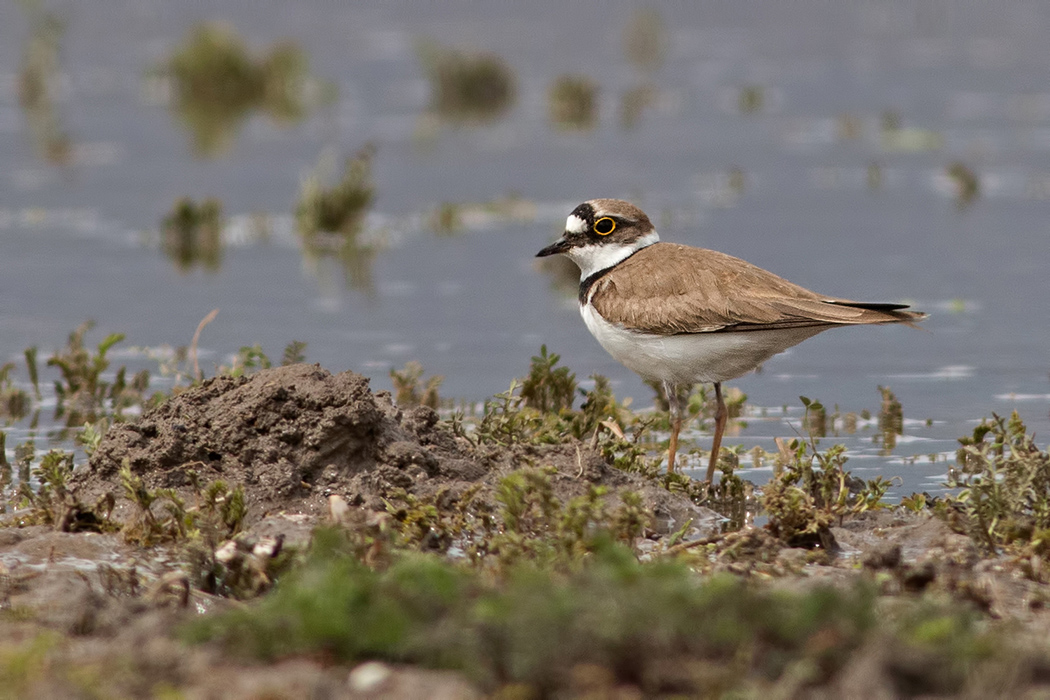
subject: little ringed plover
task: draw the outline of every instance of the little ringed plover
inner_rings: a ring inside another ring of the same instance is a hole
[[[903,323],[911,325],[927,316],[902,304],[858,302],[817,294],[743,260],[716,251],[662,242],[647,215],[627,201],[595,198],[580,205],[568,216],[563,236],[537,253],[537,257],[564,254],[580,267],[579,306],[586,326],[608,353],[643,378],[662,383],[669,401],[672,423],[668,460],[668,471],[673,473],[682,414],[678,391],[701,382],[714,384],[717,406],[713,443],[706,478],[712,480],[727,419],[720,383],[747,374],[769,358],[829,328],[860,324]]]

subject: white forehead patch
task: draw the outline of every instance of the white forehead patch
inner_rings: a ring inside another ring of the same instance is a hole
[[[571,215],[567,217],[565,228],[565,232],[577,234],[587,232],[587,222],[575,215]]]

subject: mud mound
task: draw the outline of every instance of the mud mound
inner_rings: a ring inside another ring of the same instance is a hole
[[[205,478],[221,478],[248,486],[268,503],[292,497],[308,487],[324,469],[347,475],[373,468],[382,415],[364,377],[349,372],[333,375],[318,366],[301,364],[264,370],[248,378],[217,377],[175,396],[134,423],[117,424],[106,433],[79,482],[88,489],[112,485],[125,459],[134,473],[144,477],[150,487],[186,487],[186,470],[195,469]]]
[[[478,498],[491,502],[498,482],[512,471],[526,467],[553,467],[552,483],[556,496],[564,501],[586,492],[590,484],[608,486],[613,497],[621,490],[637,491],[654,517],[654,530],[667,533],[690,519],[698,529],[709,528],[719,516],[640,477],[612,468],[596,453],[579,444],[501,447],[476,444],[457,434],[429,408],[419,407],[404,411],[393,404],[388,392],[371,393],[366,377],[350,372],[333,375],[317,365],[300,364],[264,370],[245,378],[216,377],[175,396],[134,423],[116,425],[107,432],[85,468],[73,477],[78,496],[86,502],[107,492],[121,493],[118,471],[125,460],[149,489],[163,487],[186,491],[191,486],[187,471],[194,470],[203,482],[219,479],[243,486],[252,524],[275,514],[306,516],[310,523],[327,512],[327,496],[337,493],[354,505],[383,511],[385,498],[399,489],[424,497],[444,491],[455,496],[479,481],[484,486]]]

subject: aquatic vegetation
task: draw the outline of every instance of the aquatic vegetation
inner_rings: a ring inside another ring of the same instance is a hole
[[[364,220],[375,198],[375,187],[372,178],[372,163],[376,149],[371,145],[366,145],[353,156],[346,159],[341,177],[334,185],[327,187],[324,183],[331,178],[334,169],[329,155],[323,154],[314,172],[302,181],[295,213],[296,229],[303,242],[304,254],[315,259],[334,255],[339,259],[350,287],[367,291],[372,289],[371,263],[380,246],[377,241],[364,241],[361,236],[364,226]]]
[[[895,448],[897,436],[903,434],[903,410],[900,402],[888,387],[879,386],[878,389],[881,394],[882,399],[878,419],[879,435],[873,436],[873,441],[881,445],[881,454],[888,454]]]
[[[762,488],[761,504],[768,518],[767,529],[774,535],[791,546],[828,546],[832,540],[829,528],[849,517],[884,506],[883,499],[892,483],[880,477],[866,482],[853,477],[844,468],[848,459],[843,445],[835,445],[822,452],[818,449],[812,432],[809,441],[794,439],[789,442],[778,441],[781,452],[772,480]],[[810,425],[810,415],[824,413],[823,405],[804,397],[800,398],[807,411],[802,424]]]
[[[448,553],[454,546],[469,564],[501,575],[521,561],[533,561],[547,568],[565,570],[578,568],[587,557],[613,541],[632,548],[649,527],[651,519],[637,493],[622,491],[615,500],[606,488],[592,485],[583,495],[563,501],[556,496],[552,479],[555,473],[553,468],[522,468],[500,479],[492,501],[478,499],[479,484],[457,496],[445,488],[430,496],[417,496],[398,489],[390,493],[385,502],[390,526],[377,528],[375,519],[357,515],[342,521],[355,545],[355,550],[373,566],[392,561],[406,550]]]
[[[516,96],[516,80],[512,70],[500,56],[482,51],[476,53],[443,46],[431,41],[424,41],[419,45],[418,54],[424,72],[431,85],[430,112],[439,119],[454,125],[471,125],[491,123],[505,116],[513,106]]]
[[[650,8],[635,10],[624,29],[622,38],[624,55],[627,61],[643,72],[650,73],[659,69],[665,61],[669,43],[667,28],[657,10]]]
[[[955,199],[959,208],[964,208],[976,200],[980,192],[980,180],[975,172],[961,161],[953,161],[946,169],[946,175],[951,181],[955,189]]]
[[[649,426],[634,419],[624,404],[616,402],[606,379],[597,375],[593,377],[595,384],[592,390],[577,388],[574,374],[564,367],[556,367],[560,355],[548,353],[544,344],[539,355],[533,356],[527,376],[513,381],[508,391],[498,394],[485,402],[481,418],[470,436],[480,444],[510,445],[519,444],[557,444],[588,437],[603,449],[626,448],[636,458],[641,458],[641,452],[633,450],[633,446]],[[630,423],[639,428],[633,441],[627,441],[624,431]],[[576,396],[583,399],[579,409],[572,409]]]
[[[522,382],[521,393],[525,406],[543,412],[558,412],[571,409],[576,396],[577,387],[574,374],[566,367],[556,367],[561,355],[554,353],[548,354],[547,347],[543,344],[539,355],[532,357],[529,374]]]
[[[642,117],[645,111],[656,103],[658,93],[655,87],[649,84],[641,84],[628,89],[622,95],[620,103],[620,126],[626,130],[631,130],[640,125]]]
[[[438,375],[429,377],[426,381],[422,381],[424,370],[421,364],[415,361],[410,361],[400,370],[391,369],[389,374],[394,388],[394,400],[397,405],[404,407],[409,407],[421,405],[436,409],[442,403],[437,391],[445,377]]]
[[[206,157],[219,156],[231,147],[243,123],[256,111],[264,112],[277,124],[293,124],[304,118],[318,101],[314,93],[330,92],[331,88],[320,89],[310,77],[307,57],[295,43],[288,41],[275,44],[265,54],[252,52],[232,27],[221,23],[204,23],[193,28],[157,72],[170,83],[172,113],[191,132],[195,154]]]
[[[20,420],[30,411],[32,401],[28,393],[22,389],[14,385],[10,375],[15,365],[9,362],[0,366],[0,418],[5,421]]]
[[[125,367],[119,368],[112,382],[103,380],[102,376],[111,364],[107,355],[110,348],[124,340],[124,334],[114,333],[101,340],[94,354],[84,346],[84,335],[95,325],[90,321],[83,324],[70,334],[66,348],[56,353],[48,360],[47,365],[57,367],[61,373],[61,379],[54,384],[57,399],[56,418],[65,417],[67,426],[80,426],[87,422],[92,422],[100,415],[107,412],[120,420],[126,408],[143,404],[149,385],[149,372],[143,369],[128,380]]]
[[[19,102],[32,132],[34,144],[42,158],[51,163],[59,165],[68,165],[72,158],[72,140],[63,126],[61,117],[56,106],[57,88],[61,73],[61,43],[66,23],[57,15],[42,8],[41,3],[36,0],[23,0],[19,3],[26,13],[30,27],[30,34],[23,49],[17,84]]]
[[[975,542],[993,552],[1006,548],[1047,558],[1050,554],[1050,453],[1040,449],[1015,411],[1008,419],[994,414],[992,418],[981,422],[974,430],[972,436],[961,438],[957,458],[957,469],[950,471],[948,485],[960,491],[945,496],[933,504],[934,510],[955,529],[971,536]]]
[[[161,225],[162,250],[181,273],[186,273],[198,265],[210,272],[216,272],[221,265],[223,248],[222,238],[223,222],[222,202],[210,197],[198,203],[185,196],[176,201],[172,209],[164,218]]]
[[[505,222],[530,223],[534,221],[536,216],[536,204],[514,193],[490,201],[473,203],[443,202],[427,215],[428,226],[440,236],[452,236],[465,229],[473,229],[491,227]]]
[[[598,123],[598,86],[592,79],[581,75],[564,75],[557,78],[548,91],[548,110],[551,123],[560,129],[586,131],[592,130]]]
[[[742,114],[754,114],[762,111],[766,104],[766,97],[765,90],[762,86],[754,85],[749,85],[740,88],[737,98],[737,109]]]
[[[372,145],[366,145],[353,156],[346,159],[342,176],[332,187],[325,187],[323,182],[327,173],[321,172],[325,169],[323,161],[314,173],[303,182],[296,209],[297,228],[301,235],[308,239],[319,234],[341,234],[348,237],[356,235],[364,216],[372,205],[375,195],[371,166],[376,150]]]
[[[837,135],[840,140],[855,140],[861,138],[863,131],[863,120],[859,117],[850,113],[842,113],[836,119],[836,127]]]
[[[20,474],[19,486],[14,501],[22,511],[16,519],[5,524],[22,526],[34,524],[49,525],[62,532],[98,532],[115,529],[109,518],[113,505],[109,499],[102,499],[92,507],[82,504],[67,487],[74,465],[74,454],[52,449],[40,461],[36,467],[31,467],[35,450],[31,444],[25,443],[16,450],[16,460]],[[32,484],[29,478],[30,473],[36,479],[36,486]]]

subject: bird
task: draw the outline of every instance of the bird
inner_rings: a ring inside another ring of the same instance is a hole
[[[701,383],[713,384],[717,406],[711,454],[705,480],[712,482],[728,416],[722,393],[722,383],[748,373],[775,355],[830,328],[867,324],[900,323],[913,326],[928,315],[897,303],[859,302],[815,293],[741,259],[717,251],[662,241],[646,213],[631,203],[616,199],[592,199],[577,206],[567,218],[563,235],[537,253],[537,257],[564,254],[580,268],[579,309],[587,328],[610,355],[639,376],[663,386],[670,408],[671,432],[668,453],[668,473],[674,473],[678,440],[683,418],[680,391]]]

